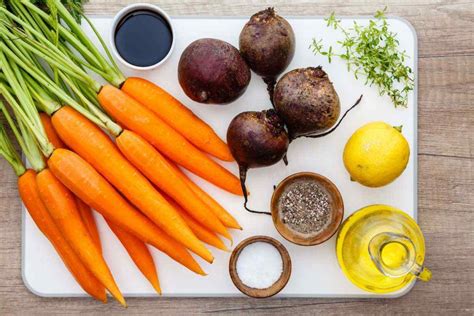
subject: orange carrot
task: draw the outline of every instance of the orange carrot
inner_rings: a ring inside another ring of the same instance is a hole
[[[138,208],[157,225],[169,235],[209,262],[213,261],[212,254],[192,232],[181,217],[144,176],[121,154],[117,147],[103,131],[79,113],[70,107],[64,106],[51,117],[53,125],[57,133],[66,144],[88,162],[122,193],[126,198]]]
[[[228,249],[219,237],[214,233],[210,231],[199,223],[193,218],[187,214],[187,212],[183,209],[174,201],[169,197],[165,196],[170,203],[175,207],[187,223],[188,225],[193,231],[200,240],[221,250],[228,251]]]
[[[64,148],[66,147],[64,143],[59,137],[54,129],[50,118],[47,114],[42,112],[41,114],[40,112],[40,118],[48,139],[52,145],[56,148]]]
[[[91,207],[99,212],[106,218],[121,228],[136,236],[144,242],[154,246],[191,270],[199,274],[204,275],[204,273],[198,264],[182,245],[177,242],[166,234],[141,213],[132,206],[90,165],[83,159],[73,152],[65,149],[56,149],[48,161],[49,168],[60,181],[79,198]]]
[[[235,218],[227,211],[216,201],[208,194],[185,175],[183,171],[172,162],[168,160],[168,161],[173,168],[180,177],[191,189],[207,206],[220,220],[226,227],[231,228],[238,229],[242,229],[242,228]]]
[[[28,170],[18,178],[18,188],[20,196],[34,222],[40,230],[48,239],[54,247],[57,252],[68,269],[79,284],[86,292],[96,299],[105,303],[107,299],[106,295],[105,288],[89,270],[85,266],[70,246],[60,231],[41,199],[36,181],[36,173],[32,170]]]
[[[157,115],[161,119],[176,130],[194,145],[203,151],[222,160],[229,161],[235,161],[226,143],[218,137],[213,129],[179,101],[163,89],[146,79],[134,77],[129,77],[120,89],[130,96]]]
[[[120,136],[116,139],[117,145],[126,158],[134,165],[151,181],[163,192],[167,194],[179,204],[193,217],[200,223],[207,228],[220,234],[230,239],[231,237],[224,225],[220,221],[193,192],[179,176],[167,160],[151,145],[138,135],[125,129]]]
[[[102,254],[102,247],[96,223],[91,210],[89,206],[76,197],[76,201],[79,212],[84,223],[95,244],[98,248]],[[40,118],[48,139],[52,144],[56,148],[67,148],[63,141],[59,137],[56,132],[52,124],[51,119],[46,113],[40,113]]]
[[[174,161],[188,169],[194,173],[216,185],[234,194],[242,195],[242,191],[239,179],[199,150],[195,147],[180,134],[159,118],[152,112],[130,97],[124,92],[110,85],[102,86],[101,92],[98,95],[98,99],[103,108],[114,118],[124,126],[140,135],[154,146],[162,153]]]
[[[85,265],[122,305],[126,306],[125,301],[106,263],[87,230],[87,229],[80,216],[76,203],[75,198],[72,194],[47,168],[37,174],[36,180],[39,190],[40,196],[51,216],[67,241]]]
[[[86,228],[90,235],[95,245],[99,250],[102,254],[102,247],[99,233],[97,227],[97,225],[92,212],[92,209],[86,204],[83,201],[76,197],[76,202],[79,213],[86,227]]]
[[[133,235],[122,229],[113,223],[106,219],[106,221],[110,228],[120,241],[136,265],[145,277],[146,277],[158,294],[161,294],[161,290],[158,278],[154,261],[152,256],[147,246],[139,239]]]
[[[161,291],[155,265],[148,248],[144,242],[130,233],[122,229],[110,221],[105,219],[108,225],[120,241],[131,257],[139,269],[150,282],[157,292],[161,295]],[[82,218],[91,236],[102,253],[100,238],[95,220],[92,213],[92,209],[80,199],[76,197],[77,205]],[[49,116],[45,115],[41,117],[41,119],[44,125],[49,124],[47,133],[48,139],[56,139],[60,140],[52,124]],[[61,142],[62,143],[57,142],[52,144],[57,148],[65,148],[65,144]]]

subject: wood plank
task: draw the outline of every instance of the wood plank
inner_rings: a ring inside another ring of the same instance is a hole
[[[474,69],[474,57],[466,56],[452,56],[443,58],[435,57],[419,59],[419,115],[419,143],[418,147],[421,154],[442,155],[473,158],[474,142],[474,133],[468,132],[474,124],[473,100],[474,96],[474,73],[464,69]]]

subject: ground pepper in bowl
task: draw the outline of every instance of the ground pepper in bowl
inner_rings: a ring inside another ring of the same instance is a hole
[[[344,205],[342,197],[335,184],[331,182],[328,178],[318,174],[310,172],[301,172],[292,175],[284,179],[276,188],[273,194],[271,202],[272,218],[277,231],[286,239],[296,244],[308,246],[320,244],[333,236],[337,230],[342,221],[344,210]]]
[[[325,228],[330,221],[332,212],[331,208],[331,198],[327,190],[318,183],[313,181],[298,181],[291,184],[284,190],[280,199],[280,208],[282,222],[287,225],[292,229],[303,234],[316,234]]]

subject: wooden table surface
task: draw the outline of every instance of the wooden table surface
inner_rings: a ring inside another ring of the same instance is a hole
[[[128,299],[129,309],[123,309],[115,302],[104,305],[85,298],[39,298],[25,288],[21,276],[21,212],[14,174],[5,162],[0,161],[0,315],[14,314],[117,313],[143,314],[148,313],[179,314],[183,315],[211,313],[262,314],[367,314],[397,313],[436,314],[452,313],[473,315],[474,296],[474,229],[473,225],[474,197],[473,157],[474,149],[474,2],[470,0],[444,1],[411,0],[378,1],[356,0],[352,1],[330,0],[311,1],[300,0],[267,1],[261,0],[162,0],[157,2],[172,15],[249,15],[269,5],[275,6],[281,15],[327,15],[333,11],[340,15],[369,15],[387,5],[390,14],[404,17],[413,24],[418,34],[419,47],[419,223],[425,235],[427,248],[426,265],[433,270],[433,280],[428,283],[418,282],[410,294],[398,299],[271,299],[267,300],[219,298],[179,299]],[[112,14],[131,1],[107,0],[91,0],[85,11],[92,14]]]

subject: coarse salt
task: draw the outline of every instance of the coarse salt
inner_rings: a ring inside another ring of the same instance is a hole
[[[237,273],[241,281],[248,287],[259,289],[266,289],[273,285],[280,277],[283,271],[283,261],[280,253],[273,245],[266,242],[254,242],[242,249],[238,258],[236,265]]]

